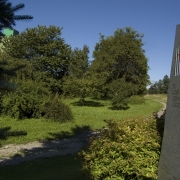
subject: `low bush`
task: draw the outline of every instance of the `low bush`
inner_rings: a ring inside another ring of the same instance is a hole
[[[91,138],[91,143],[89,147],[79,153],[83,161],[82,165],[83,179],[104,180],[112,179],[121,180],[138,180],[153,179],[157,179],[157,175],[158,163],[160,152],[160,137],[157,131],[156,127],[156,123],[155,119],[143,120],[145,119],[127,119],[119,121],[115,120],[111,120],[107,121],[108,126],[108,130],[103,132],[101,135],[101,138]]]
[[[62,103],[61,99],[56,96],[53,98],[51,98],[44,102],[41,106],[40,110],[41,116],[46,117],[44,118],[49,119],[53,121],[57,121],[62,123],[65,122],[73,120],[73,117],[72,112],[69,106],[63,103]]]
[[[1,113],[5,115],[8,115],[14,118],[19,119],[29,118],[34,117],[38,117],[37,113],[38,113],[40,105],[42,104],[44,95],[46,97],[48,92],[46,92],[44,91],[41,85],[36,84],[32,81],[28,80],[27,81],[20,84],[19,83],[19,87],[16,92],[7,93],[3,95],[1,105],[2,106]]]
[[[38,100],[37,95],[35,96],[31,94],[26,94],[15,92],[17,93],[11,93],[4,96],[2,102],[2,114],[7,115],[8,115],[11,117],[18,119],[22,119],[27,118],[36,117],[36,114],[39,109],[39,105],[42,103]]]

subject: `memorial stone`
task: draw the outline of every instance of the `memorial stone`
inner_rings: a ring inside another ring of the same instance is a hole
[[[165,122],[164,132],[161,151],[159,164],[158,171],[158,180],[180,180],[180,24],[176,26],[176,32],[175,37],[173,54],[171,70],[169,87],[168,92],[167,104]]]

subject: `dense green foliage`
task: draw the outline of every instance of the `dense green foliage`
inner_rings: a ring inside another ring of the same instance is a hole
[[[90,96],[88,95],[92,94],[92,80],[90,79],[88,70],[89,68],[89,61],[88,56],[89,52],[89,48],[85,45],[82,50],[81,50],[77,48],[74,49],[71,54],[71,59],[69,65],[69,72],[63,79],[63,91],[65,96],[78,97],[80,98],[80,102],[83,104],[85,97]]]
[[[132,94],[132,84],[130,83],[125,82],[125,80],[121,78],[121,79],[114,80],[109,84],[108,91],[108,95],[110,98],[112,102],[112,105],[115,107],[119,108],[123,107],[122,108],[127,106],[128,104],[128,100]]]
[[[108,94],[109,86],[111,82],[123,78],[126,83],[131,83],[131,95],[136,95],[144,94],[146,90],[146,86],[149,82],[149,77],[147,73],[148,71],[147,59],[142,48],[143,45],[142,40],[143,35],[140,34],[131,28],[128,27],[123,29],[118,29],[113,33],[115,34],[106,38],[102,35],[100,37],[100,41],[96,45],[93,54],[94,59],[90,68],[90,70],[96,91],[96,95],[103,96],[107,96]],[[124,94],[124,92],[121,93]]]
[[[148,94],[167,94],[168,92],[169,82],[170,80],[168,76],[166,74],[162,80],[161,79],[157,82],[153,83],[149,88],[148,90]]]
[[[60,83],[60,79],[68,72],[68,68],[71,51],[70,46],[65,43],[64,39],[60,37],[61,35],[61,28],[53,26],[45,27],[47,26],[38,26],[37,28],[33,28],[27,29],[18,36],[7,37],[3,38],[2,45],[3,43],[3,52],[7,54],[13,58],[25,60],[32,65],[32,69],[31,73],[28,78],[34,79],[39,78],[40,74],[44,74],[42,81],[46,82],[46,86],[50,88],[53,93],[62,93],[62,91]],[[26,74],[26,69],[24,69],[21,73]]]
[[[65,122],[68,120],[72,119],[70,109],[66,105],[52,101],[49,105],[49,109],[47,108],[47,104],[43,106],[44,99],[48,99],[50,96],[54,97],[56,93],[62,94],[61,81],[64,75],[68,73],[69,62],[71,53],[70,47],[63,41],[65,40],[60,37],[61,33],[61,29],[52,25],[48,28],[44,26],[39,26],[36,28],[27,29],[18,36],[5,37],[2,42],[3,46],[0,58],[4,61],[3,68],[16,67],[15,72],[17,76],[9,78],[10,81],[18,85],[14,94],[6,94],[3,96],[1,112],[6,115],[19,119],[35,117],[41,117],[43,113],[44,115],[47,119],[52,118],[52,109],[55,108],[63,108],[59,112],[53,115],[54,121]],[[45,109],[51,111],[51,112],[44,112]],[[21,68],[16,68],[20,65],[24,67]],[[51,107],[56,105],[56,107]],[[43,112],[41,114],[41,109]]]
[[[41,116],[45,117],[47,119],[51,119],[49,120],[60,122],[62,123],[73,120],[73,117],[72,112],[69,106],[63,103],[58,97],[58,96],[53,97],[55,98],[51,98],[47,101],[44,101],[40,108]]]
[[[19,119],[35,117],[39,117],[38,115],[39,109],[44,99],[46,94],[48,95],[48,91],[45,91],[40,84],[34,82],[30,80],[26,81],[21,81],[23,82],[19,83],[19,87],[16,92],[12,93],[4,94],[2,101],[2,108],[1,110],[2,114],[11,116],[12,117]]]
[[[84,179],[105,180],[107,179],[132,180],[157,179],[157,173],[158,163],[160,152],[160,137],[158,133],[157,134],[156,121],[153,119],[149,119],[147,120],[139,118],[140,119],[126,119],[119,121],[115,120],[111,120],[107,121],[108,125],[108,129],[101,134],[101,138],[92,138],[90,147],[85,150],[83,150],[80,154],[83,159],[83,165]]]

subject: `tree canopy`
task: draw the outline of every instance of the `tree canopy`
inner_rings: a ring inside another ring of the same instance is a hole
[[[63,38],[61,38],[61,28],[54,26],[48,26],[50,27],[42,26],[37,26],[39,27],[26,29],[26,30],[17,36],[12,36],[7,38],[5,37],[2,42],[3,46],[3,52],[15,59],[20,59],[25,61],[32,66],[31,70],[26,68],[21,71],[21,73],[26,74],[26,78],[37,79],[41,78],[41,81],[47,82],[47,86],[49,86],[51,90],[56,92],[60,90],[60,83],[56,81],[62,78],[68,71],[69,64],[71,52],[70,45],[66,44]]]
[[[132,90],[131,94],[143,94],[146,90],[146,86],[149,82],[148,70],[149,68],[147,64],[147,59],[145,55],[145,52],[142,47],[144,45],[142,42],[143,35],[138,33],[138,32],[129,27],[122,29],[117,29],[114,33],[114,35],[105,38],[103,35],[100,35],[99,43],[96,44],[93,54],[94,59],[90,68],[91,72],[97,91],[100,95],[107,95],[108,91],[108,86],[111,82],[122,78],[126,82],[131,84]]]
[[[82,50],[77,48],[74,49],[71,54],[71,59],[69,65],[69,70],[67,76],[66,75],[63,79],[63,90],[65,95],[69,95],[74,97],[78,97],[80,98],[80,102],[83,104],[84,100],[85,97],[89,95],[90,95],[92,82],[89,76],[89,56],[88,58],[89,51],[89,47],[86,45],[84,45]]]

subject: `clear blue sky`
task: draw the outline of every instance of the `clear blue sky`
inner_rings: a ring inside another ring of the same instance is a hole
[[[31,15],[35,18],[29,22],[17,22],[14,28],[20,32],[24,31],[27,28],[37,27],[39,25],[47,25],[45,26],[54,25],[63,28],[62,32],[62,36],[69,45],[73,48],[77,47],[81,49],[85,43],[90,47],[90,60],[95,45],[99,40],[99,32],[106,36],[112,35],[117,28],[123,28],[129,26],[140,33],[144,34],[143,42],[145,43],[144,48],[150,69],[148,73],[151,81],[157,81],[163,78],[166,73],[169,77],[170,73],[171,65],[175,33],[176,25],[180,23],[180,0],[9,0],[14,5],[21,3],[25,3],[25,8],[17,12],[16,14],[26,15]]]

